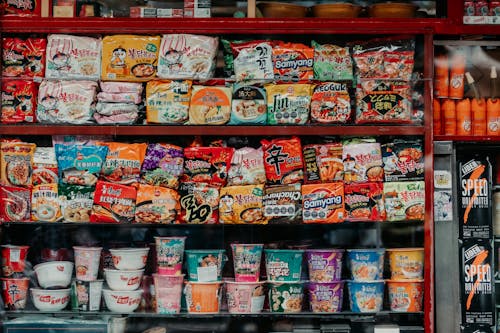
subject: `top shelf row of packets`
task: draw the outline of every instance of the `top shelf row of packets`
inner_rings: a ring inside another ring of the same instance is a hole
[[[312,46],[296,43],[270,40],[230,41],[211,36],[184,34],[168,34],[161,36],[137,35],[112,35],[101,38],[56,34],[49,34],[47,38],[27,38],[7,37],[3,38],[2,76],[24,78],[75,79],[113,81],[147,81],[154,78],[207,80],[213,78],[216,70],[220,43],[223,50],[225,66],[224,75],[237,81],[268,82],[301,82],[313,80],[325,81],[354,80],[353,69],[357,78],[383,79],[409,81],[413,73],[415,43],[414,39],[396,38],[386,38],[354,43],[344,47],[331,44],[322,44],[312,41]]]

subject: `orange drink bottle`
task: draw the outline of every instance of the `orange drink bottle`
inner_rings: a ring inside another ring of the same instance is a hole
[[[443,129],[444,135],[449,135],[451,136],[456,135],[456,129],[457,125],[456,120],[456,110],[455,101],[450,99],[444,99],[441,106],[441,110],[443,117],[443,122],[444,120]]]
[[[497,91],[496,82],[497,76],[496,67],[492,65],[490,73],[490,87],[491,91],[490,96],[486,103],[487,131],[487,136],[496,136],[500,135],[499,125],[500,119],[500,101],[497,97]]]
[[[468,136],[472,135],[472,130],[471,107],[471,103],[469,98],[465,98],[456,102],[457,131],[456,134],[460,136]]]
[[[442,133],[441,109],[441,107],[439,99],[435,98],[433,100],[433,131],[434,135],[441,135]]]
[[[448,55],[440,55],[436,57],[434,71],[435,69],[434,78],[435,76],[434,83],[434,96],[442,98],[448,98],[449,82],[449,70]]]
[[[482,136],[486,135],[486,102],[484,98],[479,99],[475,98],[471,102],[471,107],[473,123],[473,136]]]
[[[460,51],[454,53],[451,58],[450,65],[451,65],[450,70],[450,75],[449,90],[448,97],[454,99],[462,99],[464,92],[464,76],[466,64],[465,55]]]

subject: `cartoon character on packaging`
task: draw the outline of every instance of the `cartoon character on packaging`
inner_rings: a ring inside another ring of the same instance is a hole
[[[70,57],[68,54],[61,52],[57,52],[53,57],[52,61],[55,67],[55,70],[60,71],[68,71],[71,69],[70,62]]]
[[[34,74],[41,74],[43,65],[42,62],[42,56],[40,55],[28,55],[27,58],[28,62],[27,66],[26,66],[29,71]]]
[[[182,67],[181,59],[182,53],[179,51],[174,49],[170,49],[164,54],[164,59],[168,67],[171,72],[179,72]]]
[[[128,68],[126,63],[126,59],[127,53],[125,49],[121,47],[119,47],[113,50],[111,58],[109,67],[109,71],[113,73],[119,73],[125,75],[129,74]]]
[[[57,118],[58,112],[58,101],[56,97],[50,95],[46,95],[48,96],[43,97],[40,103],[40,107],[42,111],[51,117]]]
[[[17,104],[16,109],[22,111],[20,112],[25,113],[33,111],[32,95],[18,95],[17,97],[16,95]]]

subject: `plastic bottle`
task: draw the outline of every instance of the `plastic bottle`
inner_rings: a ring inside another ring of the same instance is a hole
[[[472,117],[473,129],[473,136],[486,136],[486,102],[484,98],[479,98],[481,99],[474,98],[471,102]]]
[[[490,88],[491,90],[489,99],[487,99],[486,106],[487,136],[496,136],[500,135],[499,123],[500,121],[500,99],[497,98],[497,89],[496,84],[497,76],[496,67],[492,65],[490,73]]]
[[[435,60],[434,71],[435,69],[434,78],[435,76],[434,85],[434,96],[441,98],[448,98],[449,82],[449,70],[448,55],[438,55]]]
[[[468,136],[472,135],[472,128],[471,107],[471,103],[469,98],[465,98],[456,102],[457,131],[456,134],[460,136]]]
[[[464,92],[464,75],[465,71],[466,63],[465,55],[460,51],[453,53],[451,58],[450,65],[451,65],[450,70],[450,75],[449,92],[448,97],[454,99],[462,99]]]
[[[442,101],[441,109],[443,120],[443,134],[446,135],[452,135],[450,136],[456,135],[456,129],[457,125],[456,118],[456,108],[455,101],[450,99],[446,99]]]

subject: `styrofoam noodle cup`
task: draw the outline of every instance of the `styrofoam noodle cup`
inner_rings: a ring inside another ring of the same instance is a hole
[[[350,267],[352,279],[356,281],[368,281],[379,280],[383,278],[384,259],[385,249],[347,249],[348,262]]]
[[[342,277],[342,266],[344,250],[342,249],[307,249],[305,252],[309,275],[309,280],[313,282],[329,282],[340,281]]]
[[[419,279],[423,279],[424,253],[424,248],[396,248],[394,249],[387,249],[392,280]]]
[[[300,281],[303,256],[303,250],[289,250],[269,249],[264,250],[267,276],[268,281],[280,281],[295,282]]]
[[[162,275],[181,275],[182,265],[183,260],[185,243],[186,237],[155,237],[158,273]]]
[[[379,312],[382,308],[383,302],[385,281],[381,280],[375,281],[348,281],[348,285],[350,305],[352,312],[361,313],[370,313]]]
[[[154,286],[156,297],[156,302],[155,307],[156,313],[163,314],[176,314],[180,312],[181,308],[181,299],[182,291],[183,287],[184,275],[167,275],[153,274],[154,282]]]
[[[269,296],[270,308],[271,312],[277,312],[294,313],[301,312],[303,303],[304,295],[304,282],[269,282]]]
[[[207,250],[186,250],[185,253],[187,265],[188,279],[195,282],[214,282],[219,281],[222,279],[221,275],[224,264],[227,259],[225,255],[225,250],[213,249]]]
[[[235,282],[258,282],[259,280],[262,252],[263,248],[263,244],[246,244],[232,243],[231,246],[233,255],[233,259],[235,278]]]
[[[96,281],[98,274],[102,247],[93,247],[73,246],[75,262],[76,278],[82,281]]]
[[[264,282],[236,282],[233,280],[225,280],[225,289],[228,309],[229,313],[245,314],[246,313],[260,313],[263,308],[265,299],[264,286]]]
[[[1,278],[0,280],[2,283],[2,296],[4,301],[4,305],[5,309],[12,310],[24,310],[26,303],[27,293],[29,286],[30,278]]]
[[[336,313],[342,311],[343,293],[344,285],[344,281],[338,281],[334,282],[311,282],[308,284],[308,288],[310,304],[311,311],[315,313]]]
[[[2,271],[3,277],[23,277],[19,275],[23,274],[26,264],[26,259],[28,252],[29,246],[5,245],[1,245]]]
[[[189,313],[212,314],[220,313],[220,295],[222,282],[194,282],[190,281],[186,283],[184,291],[187,307]]]
[[[400,312],[420,312],[423,308],[423,293],[424,281],[420,279],[413,280],[402,280],[398,281],[392,280],[388,280],[387,283],[388,294],[391,311]]]

